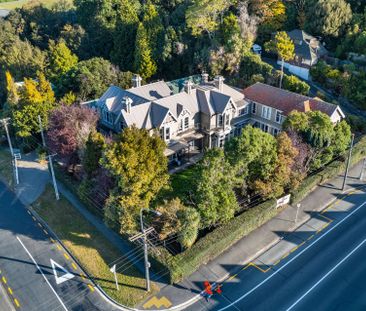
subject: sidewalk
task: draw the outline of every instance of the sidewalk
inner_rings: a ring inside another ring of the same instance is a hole
[[[167,302],[173,306],[177,306],[190,300],[193,301],[199,298],[198,294],[203,290],[203,281],[217,282],[222,281],[230,275],[235,274],[244,266],[279,242],[285,235],[299,227],[310,219],[314,213],[323,210],[333,202],[342,197],[343,193],[341,189],[343,177],[339,176],[325,184],[319,186],[308,196],[302,201],[299,210],[297,222],[295,223],[296,212],[297,208],[290,206],[281,212],[274,218],[239,241],[232,247],[217,258],[205,265],[201,266],[198,270],[185,280],[177,284],[164,287],[155,297],[148,299],[138,306],[142,309],[160,309],[167,305],[159,306],[162,301]],[[359,179],[362,162],[351,168],[347,184],[346,191],[366,184]]]

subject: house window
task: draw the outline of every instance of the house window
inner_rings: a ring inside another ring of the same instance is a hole
[[[178,132],[182,132],[183,130],[183,119],[181,119],[179,123]]]
[[[248,113],[248,106],[245,107],[239,110],[239,116],[247,115]]]
[[[281,115],[280,111],[276,111],[276,121],[277,123],[281,123],[282,119],[282,115]]]
[[[269,107],[263,106],[262,109],[262,117],[266,119],[271,119],[271,108]]]
[[[230,116],[231,115],[227,114],[225,116],[225,124],[228,125],[230,124]]]
[[[261,123],[260,126],[261,130],[265,132],[268,132],[269,128],[268,125]]]
[[[105,110],[102,110],[102,116],[103,120],[107,122],[108,123],[112,123],[112,117],[111,113]]]
[[[188,129],[189,125],[189,117],[185,117],[184,122],[184,128],[185,130]]]
[[[165,129],[165,140],[168,141],[170,140],[170,129],[171,128],[167,127]]]
[[[256,103],[252,103],[252,113],[255,114],[256,114]]]
[[[276,136],[278,135],[279,131],[278,129],[274,128],[273,129],[273,135]]]
[[[223,126],[223,116],[224,115],[220,114],[218,115],[217,124],[218,128],[219,127]]]
[[[160,136],[163,141],[164,139],[164,127],[161,127],[159,131]]]

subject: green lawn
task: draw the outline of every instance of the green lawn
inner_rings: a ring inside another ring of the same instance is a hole
[[[78,260],[86,270],[90,273],[109,296],[124,305],[133,306],[147,297],[144,289],[145,281],[142,275],[135,268],[131,266],[122,274],[118,274],[118,279],[120,286],[119,292],[115,288],[115,283],[113,275],[109,270],[108,264],[121,256],[120,252],[91,224],[65,199],[61,197],[60,201],[55,201],[52,187],[48,186],[42,196],[33,205],[33,207],[55,232],[67,248]],[[154,283],[151,289],[156,290]],[[126,268],[131,264],[127,263]],[[127,262],[127,259],[122,262]]]
[[[7,2],[0,3],[0,9],[12,10],[16,8],[20,8],[24,5],[32,1],[33,0],[19,0],[15,1]],[[52,6],[53,4],[59,2],[59,0],[37,0],[41,3],[48,7]],[[71,3],[74,1],[72,0],[66,0]]]
[[[9,151],[8,150],[0,149],[0,179],[4,180],[10,187],[12,187],[14,182],[14,178],[12,168],[11,156]]]

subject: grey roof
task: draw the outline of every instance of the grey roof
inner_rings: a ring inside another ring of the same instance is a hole
[[[172,94],[172,90],[171,90],[166,82],[162,81],[157,81],[159,82],[152,83],[135,88],[128,89],[127,91],[130,93],[146,99],[150,101],[151,101],[169,96]]]
[[[217,91],[210,91],[210,103],[216,113],[223,113],[231,99],[231,97]]]
[[[129,113],[127,112],[123,109],[120,111],[125,121],[127,126],[136,125],[136,127],[141,128],[151,129],[152,127],[152,123],[150,117],[151,102],[146,103],[131,107],[131,112]]]
[[[146,100],[146,99],[129,92],[130,91],[123,90],[117,86],[110,86],[107,90],[102,96],[99,100],[99,105],[107,105],[105,106],[109,109],[108,110],[114,113],[119,114],[123,107],[122,102],[123,97],[127,96],[131,98],[133,102],[132,105],[133,106],[148,102],[150,100]]]
[[[327,52],[318,39],[308,34],[302,30],[298,29],[295,29],[287,33],[294,42],[295,46],[295,54],[305,59],[313,61],[319,56],[320,56]]]

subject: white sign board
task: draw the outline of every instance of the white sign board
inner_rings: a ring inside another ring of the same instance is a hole
[[[277,199],[277,203],[276,208],[280,207],[289,203],[290,201],[291,195],[289,194],[281,198]]]
[[[66,281],[70,280],[75,277],[75,275],[69,272],[63,267],[59,264],[54,261],[55,260],[50,259],[52,267],[56,282],[57,285],[61,284]],[[58,275],[57,271],[58,270],[59,271],[61,270],[64,274],[60,276]],[[56,266],[57,268],[57,270],[56,271]]]
[[[116,272],[116,265],[113,265],[110,269],[111,272],[114,273]]]

